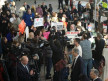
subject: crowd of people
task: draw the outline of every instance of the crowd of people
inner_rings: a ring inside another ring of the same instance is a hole
[[[78,5],[74,5],[74,1],[71,1],[71,5],[69,7],[69,0],[65,0],[65,5],[63,5],[63,0],[58,0],[58,6],[59,12],[53,12],[53,8],[52,4],[46,5],[44,1],[43,3],[35,6],[34,5],[30,6],[25,1],[24,3],[19,10],[16,10],[17,6],[16,6],[14,1],[9,2],[5,1],[5,3],[0,10],[0,81],[41,81],[40,75],[41,73],[42,64],[43,66],[47,68],[43,70],[47,73],[45,73],[45,79],[51,79],[54,81],[102,81],[101,77],[103,73],[103,69],[105,65],[105,59],[103,55],[102,54],[104,47],[108,48],[108,34],[107,29],[97,26],[100,22],[100,17],[102,13],[101,12],[102,6],[100,5],[96,7],[96,16],[94,19],[95,8],[93,4],[88,2],[85,7],[83,6],[82,5],[81,1],[78,2]],[[66,34],[68,32],[66,31],[71,32],[78,32],[78,33],[77,37],[73,38],[74,42],[71,46],[67,41],[71,41]],[[35,27],[34,24],[34,19],[36,19],[37,18],[43,18],[43,26]],[[56,26],[52,26],[51,24],[52,22],[56,23],[59,22],[63,22],[63,26],[62,30],[58,30]],[[29,37],[27,37],[25,29],[27,28],[28,26],[29,32]],[[108,20],[102,22],[108,27]],[[95,23],[95,28],[91,27],[91,23]],[[53,73],[50,72],[53,67]],[[94,42],[90,40],[93,38]],[[96,36],[93,36],[95,32]],[[108,81],[107,79],[106,77],[106,81]],[[22,32],[21,30],[22,27]]]

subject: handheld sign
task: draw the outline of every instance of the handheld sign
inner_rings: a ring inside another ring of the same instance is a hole
[[[63,28],[63,22],[57,22],[57,30],[62,30]]]
[[[43,18],[35,18],[34,21],[34,27],[44,26],[43,25]]]
[[[101,21],[99,22],[103,22],[107,20],[107,17],[101,16]]]
[[[55,22],[51,22],[51,27],[55,26],[56,27],[57,27],[57,23]]]

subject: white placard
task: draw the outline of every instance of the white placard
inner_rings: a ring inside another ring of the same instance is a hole
[[[100,22],[106,21],[107,19],[107,17],[101,16],[101,18]]]
[[[62,30],[63,28],[63,22],[57,22],[57,30]]]
[[[55,22],[51,22],[51,27],[55,26],[56,27],[57,27],[57,23]]]
[[[44,26],[43,25],[43,18],[35,18],[34,21],[34,27]]]

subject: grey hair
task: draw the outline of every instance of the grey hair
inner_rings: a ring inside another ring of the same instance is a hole
[[[79,49],[75,48],[73,48],[73,51],[79,55]]]
[[[91,72],[95,72],[93,73],[97,76],[99,76],[99,71],[96,69],[91,69]]]
[[[97,37],[100,39],[104,38],[103,37],[101,33],[97,33]]]

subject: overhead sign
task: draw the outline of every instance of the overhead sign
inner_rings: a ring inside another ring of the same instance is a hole
[[[37,27],[45,25],[43,23],[43,18],[35,18],[34,21],[34,27]]]

